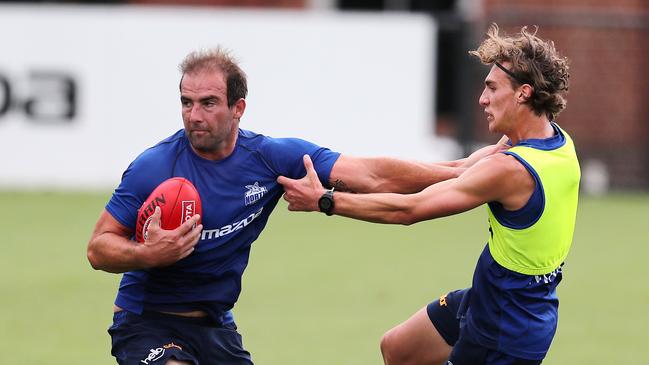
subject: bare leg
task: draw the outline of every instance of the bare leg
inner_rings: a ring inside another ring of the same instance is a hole
[[[450,354],[452,347],[446,343],[430,320],[427,313],[426,307],[424,307],[407,320],[386,332],[381,340],[381,350],[385,365],[437,365],[444,364]]]

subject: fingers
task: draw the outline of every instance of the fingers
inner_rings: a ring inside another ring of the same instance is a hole
[[[151,215],[149,224],[146,228],[146,233],[144,236],[144,243],[147,244],[152,240],[158,235],[158,231],[162,231],[161,224],[161,208],[158,206],[156,206],[153,214]]]
[[[277,179],[277,182],[280,184],[285,187],[291,183],[292,181],[296,181],[294,180],[283,176],[279,176]]]
[[[199,224],[191,230],[188,234],[184,236],[181,240],[186,242],[181,242],[183,250],[179,258],[180,260],[190,255],[194,251],[196,246],[200,239],[203,226],[202,224]]]
[[[304,165],[306,170],[307,176],[313,180],[318,180],[318,176],[315,170],[311,158],[310,160],[310,156],[305,154],[303,157]]]
[[[189,219],[187,221],[177,228],[175,233],[178,235],[179,239],[178,240],[182,250],[186,250],[193,251],[194,246],[197,244],[200,238],[203,227],[203,225],[198,223],[200,220],[200,215],[196,214]],[[183,252],[183,257],[185,257],[192,252],[187,253]]]
[[[307,173],[306,177],[310,182],[311,187],[315,188],[313,189],[318,189],[323,188],[323,186],[318,176],[311,159],[309,155],[304,155],[303,159],[305,167]]]
[[[189,240],[189,244],[194,247],[198,242],[201,236],[203,225],[199,224],[193,228],[185,237]]]
[[[293,179],[283,176],[279,176],[276,181],[283,186],[285,190],[289,190],[299,184],[314,185],[321,185],[317,173],[309,156],[305,154],[303,157],[304,167],[305,165],[306,175],[301,179]],[[286,196],[283,197],[286,199]]]
[[[194,215],[174,230],[165,230],[160,225],[160,208],[156,208],[150,226],[148,238],[144,244],[151,250],[150,253],[155,259],[151,262],[151,267],[161,267],[170,265],[188,256],[193,252],[201,237],[203,225],[198,223],[201,219],[200,215]]]
[[[180,235],[184,235],[191,231],[199,222],[201,218],[199,214],[196,214],[187,220],[177,228],[177,230]]]
[[[153,215],[151,216],[151,220],[149,228],[154,227],[160,227],[161,225],[161,208],[158,206],[156,206]]]

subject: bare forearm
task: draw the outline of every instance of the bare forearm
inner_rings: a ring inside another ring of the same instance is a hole
[[[341,193],[334,193],[335,206],[334,213],[341,216],[377,223],[392,224],[412,224],[412,214],[407,203],[408,196],[399,194],[389,193],[359,194]]]
[[[348,191],[360,193],[379,193],[383,192],[412,193],[420,191],[429,186],[438,182],[447,180],[458,176],[463,170],[450,163],[427,163],[395,159],[386,157],[370,158],[341,157],[340,161],[335,165],[331,175],[330,185],[341,191]]]
[[[144,268],[143,260],[140,254],[141,248],[139,243],[113,233],[107,232],[94,237],[88,246],[88,259],[94,269],[101,270],[113,273],[121,273]]]
[[[332,175],[331,185],[341,190],[362,193],[381,193],[385,192],[406,193],[415,193],[440,182],[459,177],[467,169],[482,159],[510,148],[507,144],[508,138],[504,135],[498,143],[481,148],[465,158],[453,161],[429,163],[396,159],[387,157],[371,158],[365,158],[341,157],[341,163],[334,166],[335,171]]]
[[[449,161],[444,161],[431,163],[431,165],[436,165],[450,167],[459,167],[463,165],[464,161],[466,161],[466,157],[461,159]]]
[[[455,178],[460,175],[462,170],[455,166],[432,163],[427,163],[387,159],[383,162],[386,166],[383,171],[388,171],[388,173],[383,173],[383,176],[379,176],[379,180],[384,182],[382,188],[378,192],[411,193],[418,192],[433,184],[450,179]]]
[[[479,196],[461,186],[460,182],[464,177],[456,179],[450,179],[428,187],[422,191],[414,194],[403,194],[387,193],[365,194],[334,193],[334,214],[377,223],[399,224],[408,225],[418,222],[448,216],[469,210],[484,203]],[[296,205],[296,207],[309,207]]]
[[[167,266],[175,263],[191,254],[199,240],[203,226],[199,223],[200,215],[195,215],[173,230],[164,230],[160,225],[161,208],[157,207],[148,226],[146,241],[140,244],[129,239],[132,235],[132,231],[114,219],[111,214],[104,210],[97,223],[88,245],[87,256],[93,268],[109,272],[118,273],[140,269]]]

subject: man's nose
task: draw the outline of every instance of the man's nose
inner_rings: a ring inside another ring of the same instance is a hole
[[[484,92],[480,95],[479,100],[479,104],[482,106],[487,106],[489,104],[489,100],[488,99],[484,94]]]
[[[189,112],[189,120],[193,122],[197,122],[201,121],[201,118],[200,105],[194,105]]]

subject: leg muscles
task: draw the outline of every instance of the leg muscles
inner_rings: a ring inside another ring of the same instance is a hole
[[[424,307],[407,320],[386,332],[381,340],[381,350],[385,365],[438,365],[442,364],[447,360],[452,348],[445,341],[432,323],[427,313],[426,307]]]

